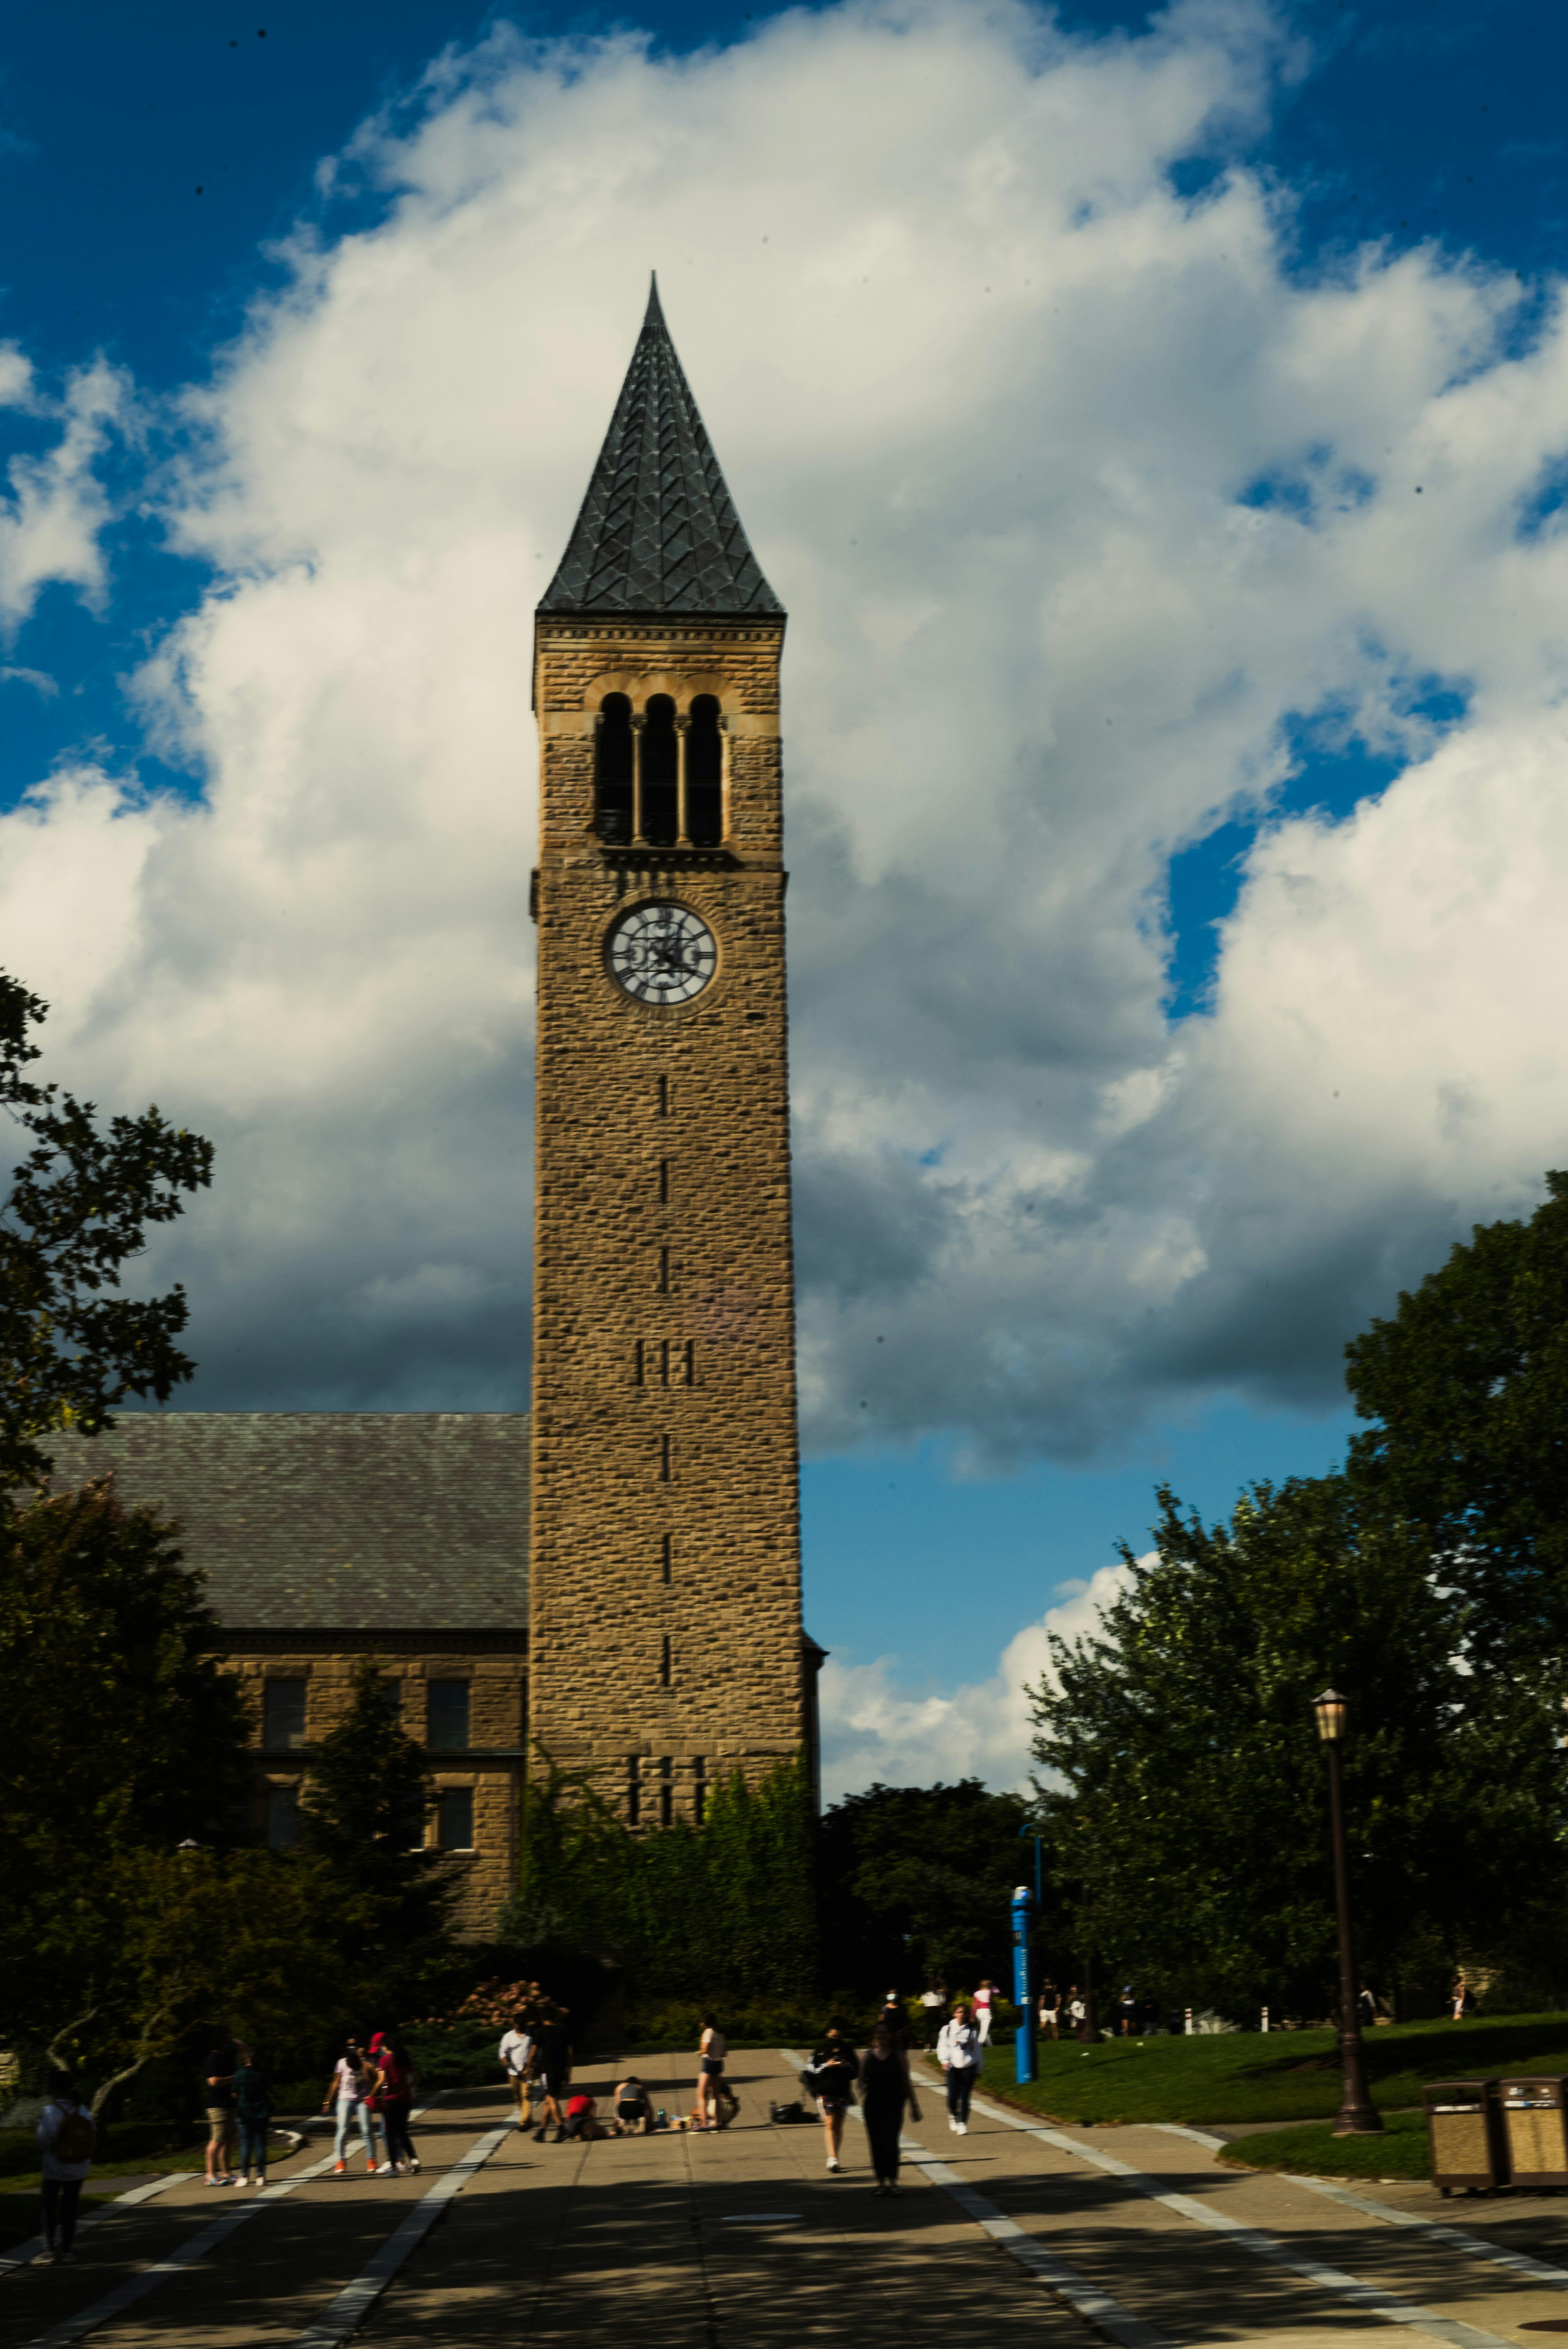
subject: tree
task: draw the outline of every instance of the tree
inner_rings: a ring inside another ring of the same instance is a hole
[[[220,1637],[199,1578],[184,1568],[170,1528],[148,1509],[125,1510],[107,1477],[74,1493],[36,1496],[0,1517],[0,1683],[6,1691],[6,1733],[0,1749],[0,2008],[8,2032],[51,2033],[62,2017],[95,2001],[95,1984],[120,1929],[121,1910],[108,1890],[112,1868],[129,1851],[171,1852],[187,1837],[209,1843],[230,1838],[246,1781],[244,1703],[237,1683],[213,1659]]]
[[[1028,1806],[1017,1794],[988,1792],[977,1779],[924,1788],[893,1788],[878,1784],[830,1808],[821,1823],[827,1961],[833,1982],[872,1994],[943,1976],[953,1989],[974,1986],[985,1976],[1006,1979],[1010,1949],[1010,1902],[1027,1853],[1019,1837]]]
[[[428,1764],[422,1749],[402,1729],[378,1661],[366,1658],[355,1667],[346,1713],[308,1756],[308,1784],[298,1811],[304,1850],[325,1863],[336,1887],[346,1930],[345,1954],[356,1956],[366,1995],[378,2000],[388,2014],[412,2013],[429,1977],[451,1961],[450,1920],[457,1891],[456,1864],[421,1847],[424,1825],[435,1803]]]
[[[1055,1781],[1040,1795],[1057,1873],[1076,1904],[1080,1942],[1174,1991],[1242,2013],[1262,1999],[1323,2013],[1333,2000],[1335,1928],[1323,1770],[1310,1699],[1328,1681],[1351,1700],[1345,1766],[1359,1955],[1373,1979],[1393,1990],[1403,1968],[1446,1961],[1467,1937],[1491,1938],[1560,1867],[1563,1786],[1552,1690],[1500,1677],[1468,1678],[1458,1661],[1466,1632],[1463,1599],[1435,1579],[1420,1532],[1377,1513],[1346,1476],[1256,1485],[1238,1502],[1231,1525],[1206,1528],[1163,1489],[1155,1557],[1142,1564],[1123,1549],[1131,1584],[1105,1616],[1103,1636],[1053,1645],[1054,1671],[1032,1691],[1037,1761]]]
[[[34,1138],[16,1167],[0,1220],[0,1485],[43,1479],[49,1470],[48,1435],[69,1424],[89,1435],[110,1424],[108,1411],[128,1395],[163,1401],[194,1367],[174,1342],[188,1319],[185,1295],[179,1285],[163,1296],[136,1300],[117,1295],[123,1266],[143,1248],[147,1226],[169,1222],[182,1213],[182,1195],[210,1184],[212,1145],[198,1135],[170,1126],[154,1105],[137,1118],[116,1114],[100,1132],[95,1105],[29,1079],[25,1071],[40,1055],[29,1033],[45,1019],[47,1007],[15,980],[0,972],[0,1102]]]
[[[1384,1508],[1408,1518],[1470,1604],[1464,1631],[1477,1670],[1505,1669],[1510,1660],[1556,1659],[1568,1642],[1568,1174],[1551,1173],[1547,1199],[1530,1219],[1475,1226],[1470,1243],[1454,1246],[1446,1263],[1347,1348],[1347,1383],[1360,1415],[1377,1423],[1351,1442],[1350,1469]]]

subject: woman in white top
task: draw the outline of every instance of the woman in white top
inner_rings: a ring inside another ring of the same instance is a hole
[[[952,2018],[938,2037],[937,2056],[945,2075],[951,2132],[960,2135],[967,2134],[969,2106],[982,2054],[983,2040],[973,2023],[969,2005],[961,2000],[954,2005]]]
[[[974,2017],[982,2047],[988,2043],[991,2026],[994,1987],[989,1978],[981,1981],[974,2000]]]
[[[697,2086],[697,2127],[713,2129],[718,2127],[717,2110],[718,2085],[723,2076],[727,2043],[726,2036],[718,2028],[716,2015],[710,2012],[703,2016],[703,2028],[699,2044],[700,2070]]]
[[[346,2138],[350,2128],[356,2120],[364,2144],[366,2173],[375,2175],[377,2168],[368,2109],[365,2099],[371,2091],[377,2075],[375,2067],[369,2066],[357,2041],[349,2038],[337,2063],[322,2108],[325,2114],[335,2099],[336,2110],[334,2175],[345,2175]]]

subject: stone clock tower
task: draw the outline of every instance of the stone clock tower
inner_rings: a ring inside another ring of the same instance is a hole
[[[811,1651],[801,1630],[789,1173],[779,677],[786,616],[752,554],[664,322],[656,287],[568,550],[537,611],[534,685],[541,751],[536,1215],[530,1630],[532,1737],[553,1763],[583,1770],[633,1825],[702,1818],[708,1789],[737,1766],[753,1779],[812,1743]]]

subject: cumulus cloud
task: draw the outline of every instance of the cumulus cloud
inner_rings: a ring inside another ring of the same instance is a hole
[[[529,615],[562,549],[630,351],[649,266],[761,561],[790,609],[787,714],[804,1401],[811,1444],[956,1428],[977,1457],[1086,1454],[1166,1404],[1220,1390],[1309,1402],[1333,1392],[1342,1340],[1470,1218],[1524,1206],[1556,1147],[1565,1054],[1552,978],[1568,837],[1563,812],[1568,336],[1562,301],[1429,246],[1301,267],[1287,194],[1235,160],[1300,59],[1244,0],[1184,0],[1135,36],[1072,35],[1025,6],[868,2],[776,17],[731,47],[668,57],[634,36],[542,46],[507,32],[442,61],[411,104],[366,125],[322,182],[374,191],[380,212],[296,240],[291,281],[179,407],[180,460],[153,483],[174,545],[213,570],[211,589],[156,649],[136,686],[152,743],[205,778],[195,805],[89,765],[50,778],[0,829],[0,904],[14,963],[55,999],[51,1058],[75,1081],[119,1102],[150,1094],[219,1139],[219,1184],[149,1267],[189,1280],[208,1402],[516,1403],[526,1361],[532,792]],[[49,460],[30,459],[0,512],[0,617],[19,615],[45,574],[99,592],[89,443],[110,426],[110,385],[88,369]],[[1262,819],[1200,1009],[1167,1018],[1169,861],[1236,812]],[[1347,817],[1302,803],[1302,730],[1374,750],[1396,780]],[[1197,155],[1220,166],[1198,199],[1174,167]],[[876,1713],[876,1665],[846,1701]]]
[[[1049,1643],[1052,1634],[1070,1643],[1099,1630],[1104,1612],[1131,1578],[1125,1566],[1099,1568],[1090,1579],[1061,1583],[1057,1602],[1016,1633],[1004,1649],[993,1676],[946,1693],[911,1694],[902,1683],[899,1658],[887,1654],[861,1666],[829,1658],[820,1676],[823,1796],[830,1802],[877,1781],[896,1785],[975,1776],[995,1789],[1030,1790],[1033,1725],[1027,1691],[1055,1677]]]
[[[13,345],[0,346],[0,406],[29,409],[46,419],[55,436],[43,450],[15,454],[5,467],[6,490],[0,492],[0,630],[11,636],[32,612],[43,585],[57,582],[76,586],[90,603],[101,599],[107,581],[100,536],[110,515],[109,501],[97,469],[110,435],[125,419],[129,388],[124,374],[100,360],[71,373],[57,401],[39,395],[30,361]],[[7,669],[5,674],[36,681],[36,672]]]

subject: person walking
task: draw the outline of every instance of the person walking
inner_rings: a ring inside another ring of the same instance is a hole
[[[700,2129],[716,2129],[719,2127],[718,2102],[727,2051],[727,2038],[718,2026],[716,2014],[709,2013],[703,2015],[699,2052],[699,2074],[696,2095],[696,2127]]]
[[[267,2181],[267,2142],[270,2119],[270,2084],[265,2073],[256,2064],[253,2049],[242,2044],[236,2046],[234,2069],[230,2082],[239,2140],[240,2183],[244,2187],[265,2188]]]
[[[1129,1983],[1124,1988],[1118,2003],[1118,2029],[1120,2036],[1138,2035],[1140,2022],[1140,2007],[1133,1985]]]
[[[513,2095],[517,2111],[516,2127],[525,2134],[532,2127],[528,2091],[528,2085],[534,2047],[533,2035],[520,2013],[500,2040],[498,2054]]]
[[[232,2164],[234,2128],[232,2081],[235,2054],[233,2042],[218,2044],[209,2053],[204,2066],[205,2108],[210,2137],[206,2150],[203,2183],[210,2187],[228,2187],[235,2182]]]
[[[816,2096],[823,2121],[827,2153],[826,2168],[831,2173],[839,2173],[845,2113],[854,2100],[859,2071],[856,2051],[845,2036],[840,2018],[830,2019],[823,2040],[813,2053],[810,2070],[811,2093]]]
[[[905,2105],[917,2123],[922,2117],[909,2070],[908,2056],[884,2022],[879,2021],[873,2030],[872,2042],[861,2061],[860,2077],[861,2105],[878,2194],[899,2196],[900,2138]]]
[[[404,2043],[396,2034],[384,2038],[378,2054],[379,2074],[378,2094],[388,2168],[395,2174],[416,2174],[421,2168],[411,2140],[409,2122],[417,2079]]]
[[[995,1992],[991,1978],[984,1978],[975,1992],[973,2003],[975,2026],[977,2030],[981,2053],[980,2061],[983,2066],[985,2049],[989,2041],[992,2023],[992,2008]]]
[[[556,2131],[554,2142],[563,2142],[566,2091],[570,2083],[574,2052],[570,2040],[569,2011],[563,2007],[551,2007],[539,2034],[538,2058],[545,2087],[539,2129],[542,2143],[545,2127],[552,2122]]]
[[[1066,2004],[1067,2014],[1076,2038],[1085,2041],[1088,2037],[1088,2008],[1078,1985],[1074,1984],[1068,1990]]]
[[[365,2147],[366,2174],[376,2175],[375,2146],[365,2100],[370,2085],[370,2075],[358,2040],[349,2037],[335,2065],[322,2108],[325,2115],[335,2103],[335,2129],[333,2175],[345,2175],[346,2170],[346,2150],[348,2131],[357,2122]]]
[[[934,2048],[941,2028],[945,1999],[944,1988],[936,1981],[929,1981],[921,1996],[923,2025],[923,2044],[928,2051]]]
[[[81,2189],[89,2170],[96,2144],[96,2122],[71,2080],[58,2079],[36,2123],[36,2137],[40,2150],[43,2251],[39,2261],[76,2263],[74,2245]]]
[[[937,2056],[945,2075],[950,2131],[960,2136],[967,2134],[970,2105],[983,2051],[983,2043],[967,2002],[955,2002],[951,2018],[939,2036]]]
[[[1054,2041],[1058,2039],[1062,2000],[1060,1992],[1047,1975],[1039,1985],[1037,2003],[1038,2025],[1041,2035]]]

